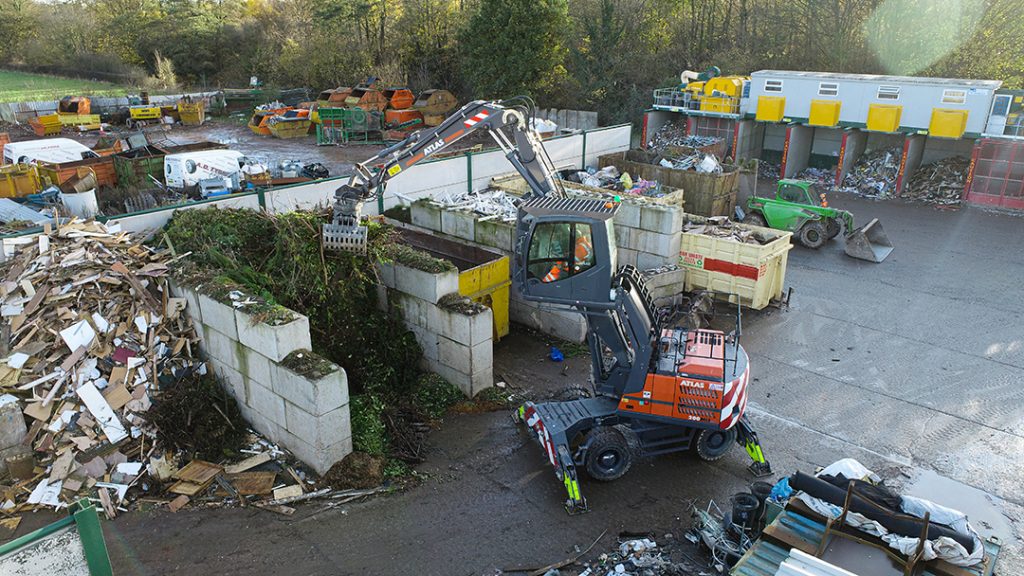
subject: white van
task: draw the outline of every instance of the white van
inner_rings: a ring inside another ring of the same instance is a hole
[[[96,152],[77,141],[66,138],[51,138],[37,140],[9,143],[3,146],[3,164],[9,164],[39,162],[61,163],[77,161],[89,158],[94,158],[99,156]]]
[[[164,165],[165,179],[168,188],[176,190],[192,190],[198,187],[201,181],[221,179],[228,190],[237,190],[242,179],[241,170],[247,160],[243,153],[232,150],[206,150],[176,154],[171,154],[164,157]]]

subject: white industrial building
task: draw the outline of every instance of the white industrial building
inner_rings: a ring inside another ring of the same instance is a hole
[[[669,121],[684,122],[688,133],[723,137],[732,158],[758,158],[779,163],[783,177],[794,177],[809,166],[835,168],[837,185],[864,153],[878,148],[902,147],[896,191],[901,192],[917,167],[954,155],[976,160],[966,186],[967,201],[1024,209],[1024,92],[1001,90],[1002,81],[796,71],[762,70],[745,77],[731,77],[741,88],[733,94],[713,93],[714,107],[679,97],[685,87],[656,90],[654,104],[645,117],[642,137],[645,144],[660,127]]]

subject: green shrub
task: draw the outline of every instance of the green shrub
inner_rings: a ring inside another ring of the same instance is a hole
[[[437,374],[429,373],[423,375],[417,383],[415,394],[415,406],[420,409],[424,415],[431,419],[436,420],[444,416],[450,407],[460,401],[465,400],[464,394],[456,387]]]
[[[357,395],[350,398],[350,415],[352,427],[352,437],[354,450],[377,456],[383,456],[387,453],[388,441],[386,427],[382,418],[385,407],[378,397],[371,395]]]

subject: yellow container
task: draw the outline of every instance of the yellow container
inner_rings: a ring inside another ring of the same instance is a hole
[[[159,119],[161,116],[161,108],[158,106],[133,106],[129,108],[131,118],[135,120],[150,120]]]
[[[198,126],[203,124],[205,120],[205,108],[202,102],[194,102],[194,103],[178,101],[177,108],[182,125],[194,126]]]
[[[839,122],[839,118],[841,105],[841,101],[835,100],[813,99],[811,101],[808,124],[814,126],[824,126],[829,127],[836,126]]]
[[[15,164],[11,165],[0,166],[0,198],[12,198],[21,197],[39,192],[42,188],[41,180],[36,166],[27,164]]]
[[[929,129],[929,135],[936,137],[956,139],[962,137],[966,129],[966,125],[968,117],[968,111],[961,110],[934,108],[932,114]]]
[[[61,113],[59,117],[62,126],[94,126],[99,127],[101,121],[99,114],[67,114]]]
[[[682,232],[679,264],[687,269],[684,286],[686,290],[703,289],[729,294],[727,299],[734,304],[738,299],[741,304],[756,309],[763,309],[774,299],[782,299],[789,251],[792,247],[791,241],[792,233],[772,229],[741,224],[733,224],[738,228],[754,230],[774,240],[764,245],[741,243],[733,240],[688,232]],[[706,223],[707,219],[699,216],[686,214],[685,221],[701,224]]]
[[[62,128],[62,124],[59,115],[55,113],[54,114],[44,115],[29,119],[29,123],[36,135],[41,136],[59,134]]]
[[[756,112],[756,120],[768,122],[780,122],[784,116],[785,102],[785,97],[779,96],[769,96],[763,95],[758,97],[758,102]]]
[[[869,131],[887,132],[891,133],[899,131],[902,109],[902,105],[872,103],[869,106],[866,127]]]
[[[492,308],[493,324],[493,336],[496,341],[509,334],[509,289],[510,283],[509,256],[502,256],[497,259],[487,262],[460,272],[459,277],[459,294]]]

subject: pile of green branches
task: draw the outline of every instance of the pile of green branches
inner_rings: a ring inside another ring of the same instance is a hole
[[[230,286],[308,316],[314,350],[346,370],[353,401],[351,405],[355,449],[377,454],[387,453],[393,432],[386,429],[388,411],[408,408],[421,376],[419,366],[422,350],[397,313],[378,308],[376,271],[373,262],[391,260],[393,237],[389,228],[371,225],[367,255],[325,252],[321,247],[320,230],[329,215],[325,212],[299,212],[277,215],[248,210],[207,209],[179,211],[166,227],[166,238],[178,253],[191,252],[186,267],[178,273],[201,291],[212,293]]]

